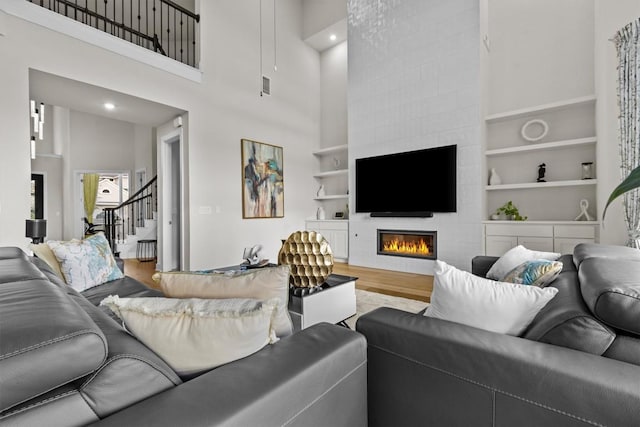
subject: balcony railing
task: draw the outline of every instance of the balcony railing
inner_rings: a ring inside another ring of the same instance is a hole
[[[164,55],[193,67],[197,67],[198,61],[197,38],[200,16],[180,5],[169,0],[26,0],[30,2],[122,39]]]

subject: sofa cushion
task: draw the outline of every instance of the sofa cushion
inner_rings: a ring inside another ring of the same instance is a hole
[[[43,279],[3,283],[0,295],[0,383],[2,387],[0,394],[0,413],[20,403],[87,375],[99,368],[107,357],[107,341],[101,330],[81,308],[65,294],[64,290]],[[22,260],[25,270],[35,266],[25,258]],[[6,262],[15,260],[1,260],[0,265]]]
[[[434,282],[431,303],[423,315],[463,324],[490,331],[518,336],[528,325],[541,308],[559,292],[554,288],[541,288],[517,284],[498,282],[476,276],[448,265],[440,260],[436,260],[434,271]]]
[[[493,264],[485,276],[491,279],[500,280],[513,269],[524,262],[537,259],[556,260],[560,257],[560,253],[535,251],[528,249],[522,245],[518,245],[505,253]]]
[[[102,232],[101,232],[82,240],[60,241],[49,240],[46,244],[50,247],[59,263],[66,283],[80,291],[113,280],[122,278],[123,274],[118,266],[112,253],[108,242]]]
[[[636,336],[618,334],[603,356],[614,359],[637,365],[640,365],[640,338]]]
[[[622,259],[631,260],[636,260],[640,261],[640,250],[623,246],[598,244],[592,243],[580,243],[574,249],[573,255],[574,265],[579,266],[585,259],[592,258],[606,258],[622,260]]]
[[[596,319],[587,307],[583,300],[578,281],[578,274],[573,265],[571,255],[563,255],[560,259],[564,266],[563,270],[550,286],[558,289],[558,294],[538,313],[522,336],[525,338],[582,351],[597,355],[603,354],[615,339],[617,333]]]
[[[600,258],[586,258],[579,265],[579,276],[582,295],[586,304],[596,317],[606,324],[614,328],[629,332],[640,336],[640,260],[619,259],[599,257]]]
[[[254,299],[183,299],[161,298],[122,298],[112,296],[105,299],[101,304],[108,306],[122,319],[127,329],[146,345],[159,355],[180,375],[189,377],[221,365],[250,355],[276,339],[272,324],[276,301],[264,303]]]
[[[56,275],[64,281],[64,277],[63,273],[60,268],[60,265],[55,255],[47,243],[41,243],[39,244],[31,244],[30,249],[34,252],[35,256],[44,261],[52,270]]]
[[[288,311],[290,266],[285,265],[280,266],[249,270],[231,275],[215,273],[183,272],[158,272],[154,274],[153,278],[160,286],[165,296],[175,298],[254,298],[266,301],[274,298],[278,300],[276,316],[274,327],[278,336],[283,337],[289,335],[293,332],[293,325]]]

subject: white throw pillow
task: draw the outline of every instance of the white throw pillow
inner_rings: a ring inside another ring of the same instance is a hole
[[[530,250],[521,245],[518,245],[508,251],[497,260],[488,271],[486,277],[490,279],[500,280],[508,274],[511,270],[525,262],[537,259],[541,259],[555,261],[562,255],[560,253],[536,251]]]
[[[248,270],[239,274],[228,276],[224,274],[216,273],[184,272],[156,272],[153,276],[153,280],[160,285],[160,289],[166,297],[180,298],[253,298],[265,301],[278,298],[274,327],[279,338],[289,335],[293,332],[293,325],[288,310],[290,266],[286,265],[279,266]]]
[[[58,241],[50,240],[46,242],[58,261],[66,283],[78,291],[82,291],[101,284],[124,277],[115,260],[108,242],[103,233],[99,232],[82,240]]]
[[[122,320],[127,330],[163,359],[181,376],[190,376],[247,356],[256,352],[265,346],[277,340],[272,325],[272,318],[277,301],[265,302],[253,299],[175,299],[155,297],[141,298],[120,298],[116,296],[110,296],[101,301],[101,305],[106,305]]]
[[[556,294],[558,290],[552,287],[542,288],[495,281],[477,276],[448,265],[444,262],[436,260],[434,271],[434,283],[430,303],[425,312],[424,316],[442,319],[494,332],[517,336],[521,334],[537,314]]]

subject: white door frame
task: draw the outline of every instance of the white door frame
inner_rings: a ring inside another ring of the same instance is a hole
[[[184,172],[184,147],[183,128],[179,127],[162,134],[158,131],[158,152],[160,158],[158,162],[160,169],[158,175],[158,253],[156,268],[161,271],[165,271],[175,268],[182,269],[185,265],[184,255],[185,251],[185,190],[184,185],[185,181]],[[179,173],[180,197],[178,209],[179,215],[179,222],[178,226],[179,234],[178,242],[173,242],[171,231],[172,231],[171,216],[172,187],[171,183],[172,179],[172,144],[179,144]],[[171,266],[173,259],[172,250],[177,250],[178,265]]]

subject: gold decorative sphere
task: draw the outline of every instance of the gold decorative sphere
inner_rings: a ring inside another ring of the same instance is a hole
[[[291,269],[290,278],[290,284],[296,287],[311,288],[321,285],[325,281],[332,271],[334,260],[332,251],[328,242],[320,233],[313,231],[296,231],[289,236],[283,243],[278,255],[278,264],[284,264],[289,265]]]

